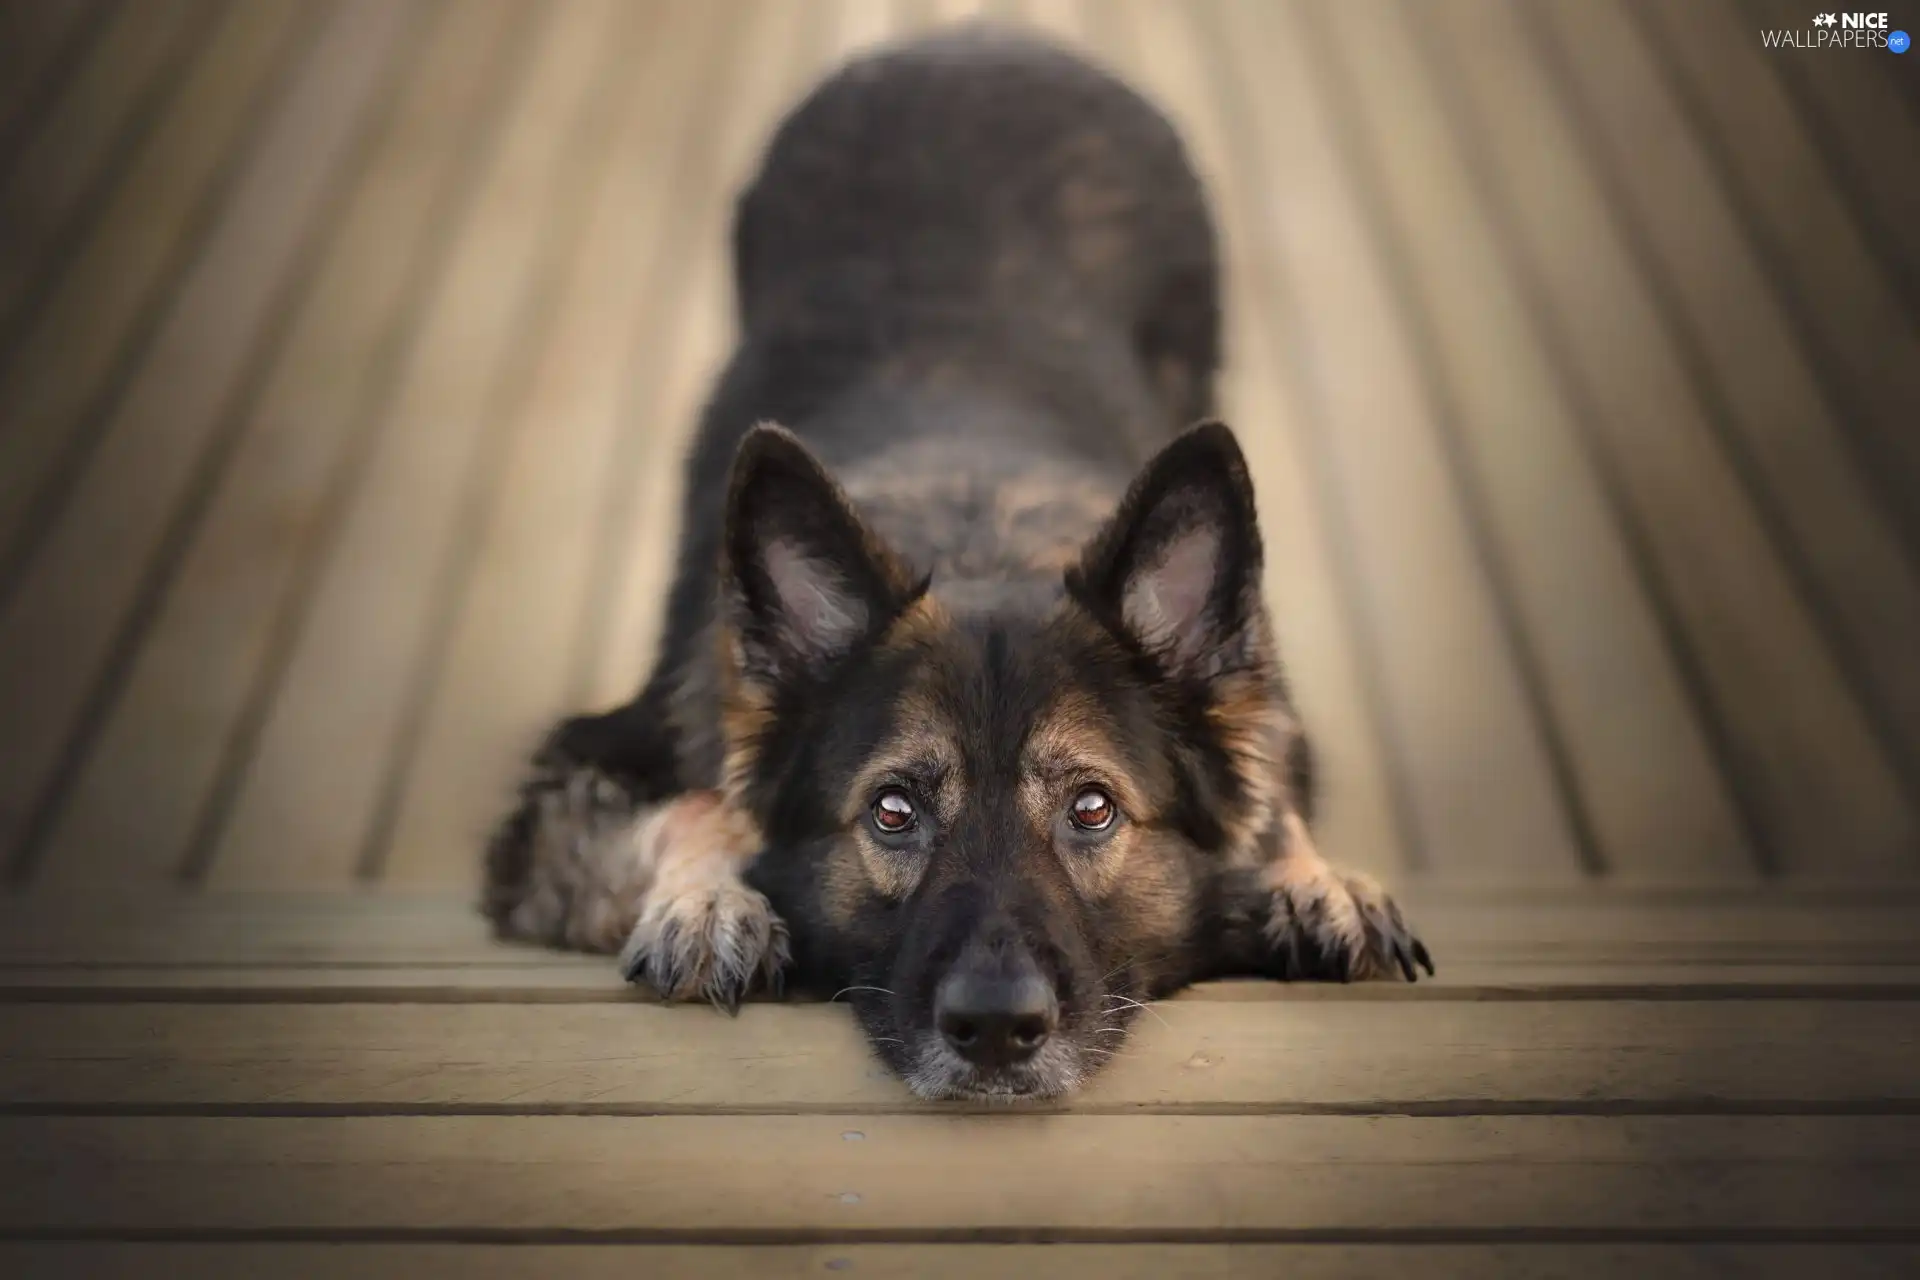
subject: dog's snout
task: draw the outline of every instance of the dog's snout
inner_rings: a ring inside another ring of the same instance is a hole
[[[935,1024],[946,1042],[966,1060],[988,1071],[1016,1065],[1032,1057],[1058,1028],[1059,1010],[1057,997],[1031,960],[1023,955],[1010,964],[961,963],[937,986],[934,1005]]]

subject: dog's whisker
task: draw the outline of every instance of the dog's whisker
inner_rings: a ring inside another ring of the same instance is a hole
[[[1166,1021],[1150,1004],[1119,995],[1108,995],[1105,999],[1138,1009],[1151,1015],[1164,1026],[1171,1027]]]
[[[833,1002],[838,1000],[840,996],[856,991],[869,991],[892,996],[896,994],[892,990],[873,986],[856,985],[843,988],[832,995],[827,1002]]]

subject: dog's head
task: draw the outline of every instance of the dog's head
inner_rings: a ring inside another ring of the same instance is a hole
[[[1251,483],[1231,431],[1211,424],[1182,435],[1145,468],[1046,603],[944,604],[940,584],[915,575],[862,520],[852,502],[791,434],[761,427],[744,442],[733,473],[725,535],[726,784],[736,803],[757,818],[796,899],[796,942],[823,971],[840,975],[875,1049],[923,1097],[1053,1096],[1070,1089],[1115,1053],[1139,1001],[1188,977],[1206,947],[1204,907],[1213,878],[1247,861],[1284,801],[1291,729],[1259,590],[1261,554]]]

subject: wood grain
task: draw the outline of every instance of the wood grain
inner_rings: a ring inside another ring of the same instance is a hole
[[[579,1232],[966,1232],[974,1240],[1017,1232],[1094,1233],[1146,1240],[1176,1232],[1476,1231],[1496,1236],[1556,1232],[1734,1232],[1760,1223],[1777,1232],[1910,1232],[1912,1179],[1920,1172],[1920,1117],[1612,1117],[1006,1116],[386,1117],[323,1119],[0,1118],[0,1230],[374,1232],[378,1231]]]
[[[922,1107],[874,1061],[847,1010],[829,1006],[757,1005],[730,1019],[706,1006],[611,1005],[0,1005],[0,1103],[15,1108],[207,1106],[242,1110],[304,1107],[607,1112],[911,1110]],[[1095,1111],[1574,1111],[1797,1109],[1846,1106],[1920,1110],[1920,1081],[1910,1067],[1920,1049],[1920,1003],[1897,1001],[1397,1003],[1274,999],[1249,1002],[1161,1001],[1136,1023],[1121,1055],[1067,1109]]]

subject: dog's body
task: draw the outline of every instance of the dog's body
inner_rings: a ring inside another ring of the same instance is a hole
[[[1220,327],[1215,242],[1201,188],[1171,127],[1115,79],[1050,46],[974,28],[857,61],[818,89],[784,123],[736,214],[734,250],[742,340],[705,413],[690,460],[677,572],[654,676],[628,707],[558,726],[489,854],[488,911],[504,934],[590,950],[624,950],[629,977],[732,1004],[757,979],[847,989],[879,1053],[926,1096],[1060,1093],[1108,1054],[1132,1003],[1207,976],[1347,977],[1406,971],[1425,954],[1375,886],[1331,871],[1306,836],[1309,761],[1283,686],[1259,589],[1260,547],[1245,464],[1225,427],[1185,430],[1210,415]]]

